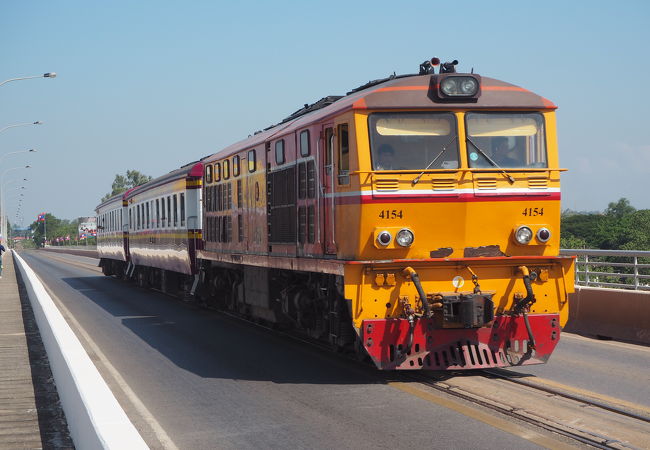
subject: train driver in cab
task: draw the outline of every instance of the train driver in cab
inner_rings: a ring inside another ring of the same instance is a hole
[[[503,137],[497,137],[493,139],[492,145],[493,149],[492,154],[492,159],[501,167],[522,167],[522,162],[512,157],[511,154],[512,149],[511,149],[507,138]]]
[[[382,144],[378,150],[378,160],[375,166],[375,170],[392,170],[396,169],[395,164],[395,154],[394,150],[391,145],[386,144]]]

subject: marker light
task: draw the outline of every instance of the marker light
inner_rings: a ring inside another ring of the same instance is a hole
[[[537,238],[540,242],[544,243],[548,242],[551,237],[551,233],[548,229],[544,227],[545,228],[540,228],[537,232],[536,236]]]
[[[412,231],[408,229],[401,229],[397,234],[396,239],[396,243],[401,246],[403,247],[407,247],[411,245],[413,243],[414,239],[414,235]]]
[[[378,234],[377,239],[378,243],[383,246],[385,246],[389,245],[392,240],[392,235],[387,231],[383,231]]]
[[[448,76],[441,81],[440,86],[440,90],[445,96],[454,97],[470,97],[475,96],[478,92],[479,84],[476,78],[469,76]]]
[[[532,230],[527,226],[519,226],[515,231],[514,237],[517,243],[524,245],[528,244],[531,240],[533,236]]]

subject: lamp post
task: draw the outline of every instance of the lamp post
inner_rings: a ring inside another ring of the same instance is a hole
[[[6,83],[14,81],[24,80],[38,78],[54,78],[58,75],[54,72],[49,72],[42,75],[33,76],[21,77],[13,78],[5,80],[1,82],[0,81],[0,86],[1,86]]]
[[[4,191],[5,191],[3,182],[5,174],[10,171],[14,170],[23,169],[23,168],[28,169],[32,166],[27,165],[25,166],[19,166],[10,168],[3,171],[0,175],[0,187],[2,187],[2,190],[0,190],[0,236],[6,238],[6,215],[4,205]]]
[[[38,151],[34,149],[28,149],[30,150],[26,150],[10,152],[0,155],[0,162],[7,156],[11,155],[11,154],[30,153],[34,153]]]
[[[0,128],[0,133],[6,130],[11,128],[29,125],[40,125],[44,123],[41,121],[36,121],[34,122],[27,122],[14,124],[6,126],[2,128]]]
[[[16,208],[19,213],[22,207],[22,202],[24,198],[24,193],[20,192],[18,196],[9,192],[9,196],[8,203],[14,200],[18,200]],[[6,215],[4,219],[6,219],[4,223],[6,228],[5,234],[6,234],[5,238],[7,245],[12,246],[11,238],[8,223],[8,215]],[[17,187],[12,191],[18,191],[22,189],[27,189],[23,186]]]

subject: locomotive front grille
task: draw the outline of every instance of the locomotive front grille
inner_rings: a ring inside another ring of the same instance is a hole
[[[395,179],[377,179],[375,182],[375,188],[377,191],[386,192],[397,191],[399,188],[399,180]]]
[[[496,190],[497,186],[497,183],[496,178],[478,178],[476,181],[477,188],[480,190]]]
[[[547,189],[548,185],[548,181],[547,178],[537,177],[539,178],[532,178],[532,177],[528,179],[528,187],[531,189]]]
[[[445,179],[433,179],[432,182],[432,187],[434,191],[448,191],[453,190],[456,186],[456,180],[452,179],[447,180]]]

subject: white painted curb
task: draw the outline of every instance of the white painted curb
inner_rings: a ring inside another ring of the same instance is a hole
[[[13,256],[22,275],[47,354],[57,389],[75,447],[81,449],[147,449],[148,447],[117,401],[73,332],[33,271],[17,253],[12,250]]]

